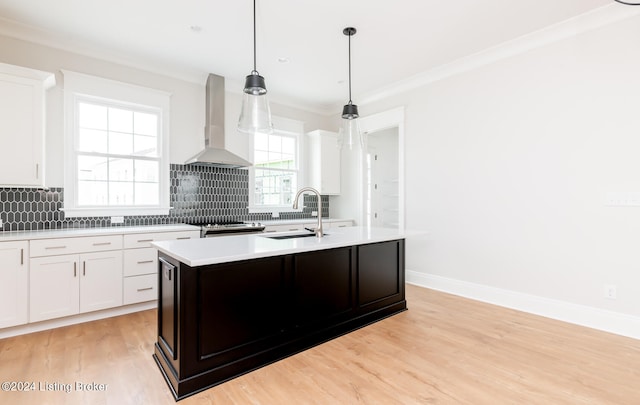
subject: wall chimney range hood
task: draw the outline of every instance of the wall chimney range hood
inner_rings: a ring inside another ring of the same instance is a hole
[[[252,166],[252,163],[244,159],[229,151],[225,147],[225,81],[224,77],[209,73],[206,84],[206,115],[204,132],[205,132],[205,149],[188,160],[184,163],[193,165],[232,168],[239,168]]]

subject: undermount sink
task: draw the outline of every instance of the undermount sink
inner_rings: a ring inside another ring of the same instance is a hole
[[[267,238],[280,240],[283,239],[303,238],[306,237],[316,237],[316,234],[312,233],[307,233],[303,234],[293,234],[285,235],[267,236],[263,236]],[[328,234],[324,234],[325,236]]]

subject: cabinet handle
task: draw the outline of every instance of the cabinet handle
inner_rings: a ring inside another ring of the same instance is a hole
[[[142,240],[137,240],[138,243],[143,242],[151,242],[154,240],[152,239],[144,239]]]
[[[297,231],[300,229],[296,228],[293,228],[289,229],[289,231]]]
[[[86,276],[86,261],[83,261],[83,276]]]
[[[54,249],[63,249],[67,247],[66,245],[61,245],[63,246],[49,246],[45,247],[45,250]]]
[[[40,164],[36,163],[36,179],[39,179],[39,165]]]
[[[147,260],[143,261],[138,261],[137,264],[140,264],[153,263],[153,260]]]
[[[192,239],[190,238],[192,237],[178,237],[175,239],[180,240]]]
[[[21,266],[24,265],[24,249],[21,249],[21,257],[20,262],[21,260]]]
[[[152,287],[148,287],[146,288],[141,288],[137,289],[137,292],[148,291],[146,290],[151,290],[154,288]]]
[[[93,243],[93,246],[100,246],[111,245],[111,242],[103,242],[99,243]]]
[[[77,262],[74,261],[74,277],[77,277]]]

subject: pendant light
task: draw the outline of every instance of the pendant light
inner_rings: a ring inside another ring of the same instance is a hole
[[[264,77],[260,75],[256,69],[256,0],[253,0],[253,39],[254,43],[253,52],[254,59],[253,69],[250,74],[246,77],[242,106],[238,126],[239,131],[251,134],[260,133],[271,133],[273,128],[270,109],[266,94],[267,92]]]
[[[351,92],[351,36],[355,35],[357,31],[352,27],[348,27],[343,29],[343,34],[349,36],[349,46],[348,50],[349,66],[349,99],[348,104],[344,105],[342,114],[343,122],[340,129],[339,138],[340,147],[347,146],[350,150],[359,145],[364,150],[366,150],[366,142],[364,135],[360,134],[358,119],[359,115],[357,105],[353,104]]]

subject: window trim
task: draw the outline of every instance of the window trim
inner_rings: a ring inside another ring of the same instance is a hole
[[[272,120],[274,129],[274,133],[278,133],[286,135],[294,135],[297,139],[297,184],[299,189],[305,180],[304,152],[305,150],[304,124],[302,121],[276,116],[272,116]],[[296,210],[290,205],[255,205],[255,196],[253,191],[255,187],[255,166],[249,167],[249,205],[248,207],[249,213],[270,213],[293,212],[302,212],[302,207]],[[250,160],[255,163],[255,138],[251,135],[250,144]]]
[[[168,215],[170,210],[169,181],[169,141],[170,93],[154,89],[70,71],[62,70],[64,77],[64,87],[65,129],[64,133],[65,147],[65,160],[64,183],[65,197],[63,210],[66,217],[76,217],[150,215]],[[160,203],[156,206],[124,206],[78,207],[77,185],[77,148],[79,140],[77,113],[78,100],[93,100],[100,103],[158,111],[160,115],[159,134],[160,169],[159,178],[159,191]]]

